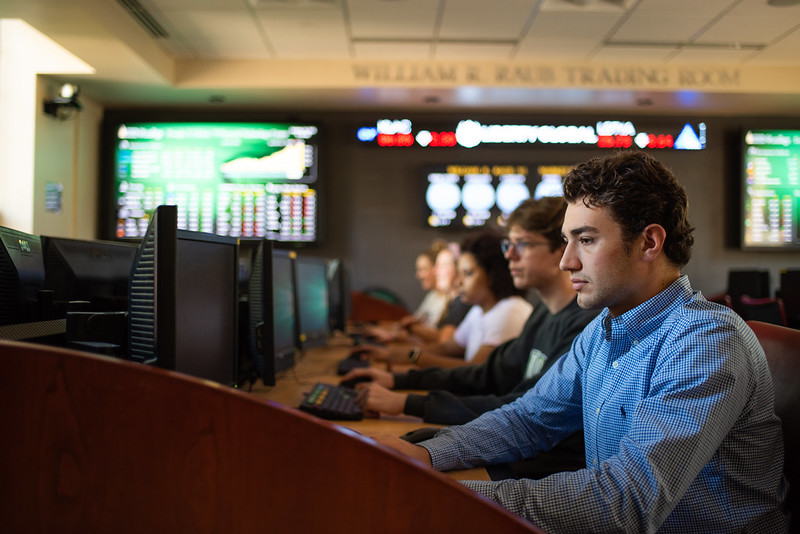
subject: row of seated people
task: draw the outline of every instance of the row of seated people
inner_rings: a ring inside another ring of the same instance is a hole
[[[519,337],[490,350],[482,363],[442,368],[438,353],[425,348],[370,348],[367,356],[381,361],[413,363],[420,368],[398,374],[374,369],[354,370],[344,379],[365,376],[373,380],[357,384],[358,401],[366,412],[419,414],[426,421],[452,425],[431,433],[399,438],[376,436],[378,442],[440,470],[486,465],[503,466],[490,480],[464,484],[549,531],[691,531],[701,523],[710,530],[729,531],[745,529],[785,532],[789,526],[781,424],[775,413],[769,368],[757,338],[741,317],[728,308],[707,301],[680,271],[690,258],[692,242],[685,191],[668,169],[651,157],[638,152],[627,152],[577,165],[564,180],[566,207],[547,227],[521,215],[528,206],[540,206],[541,201],[526,201],[509,219],[505,256],[516,287],[534,289],[541,299]],[[569,465],[559,456],[545,462],[545,454],[561,452],[574,461]],[[392,389],[429,389],[426,395],[403,394]],[[571,439],[581,452],[565,450]],[[529,464],[515,473],[520,460]]]

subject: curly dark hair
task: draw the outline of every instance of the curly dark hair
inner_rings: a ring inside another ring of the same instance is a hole
[[[514,285],[508,266],[508,262],[501,249],[502,234],[492,231],[488,231],[465,238],[461,246],[461,254],[470,253],[478,264],[486,272],[492,294],[499,300],[514,295],[522,296],[526,294],[526,290],[517,289]]]
[[[682,267],[689,262],[694,241],[693,228],[687,218],[688,200],[685,190],[670,170],[650,155],[637,151],[623,151],[607,157],[598,157],[577,165],[565,176],[563,187],[565,200],[570,203],[582,201],[585,206],[607,208],[611,217],[622,227],[623,237],[627,243],[632,243],[648,225],[655,223],[663,227],[666,232],[664,251],[668,259],[678,267]]]
[[[529,199],[522,202],[508,217],[505,223],[507,229],[515,225],[527,232],[539,233],[548,240],[552,252],[563,246],[562,227],[567,204],[563,197],[545,197],[540,199]]]

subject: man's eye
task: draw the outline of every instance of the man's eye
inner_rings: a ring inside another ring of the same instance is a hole
[[[591,244],[594,240],[595,239],[587,237],[583,237],[579,240],[581,244]]]

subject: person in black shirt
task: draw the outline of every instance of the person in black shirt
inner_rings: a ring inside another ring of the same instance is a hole
[[[525,201],[510,215],[507,222],[508,236],[503,245],[515,287],[533,289],[539,298],[539,302],[527,321],[520,336],[496,347],[483,364],[448,369],[436,368],[415,369],[404,373],[392,373],[374,367],[352,371],[345,379],[368,375],[373,381],[358,384],[359,403],[366,412],[394,414],[403,413],[422,417],[425,422],[444,424],[462,424],[516,399],[529,389],[560,356],[568,351],[573,339],[598,314],[597,310],[584,310],[578,307],[568,274],[560,270],[559,265],[564,247],[561,230],[566,204],[561,197],[547,197],[542,199]],[[582,432],[578,432],[545,454],[539,454],[535,459],[511,466],[494,468],[493,477],[522,476],[538,478],[554,472],[585,468]],[[396,389],[417,389],[430,390],[424,395],[402,393]]]

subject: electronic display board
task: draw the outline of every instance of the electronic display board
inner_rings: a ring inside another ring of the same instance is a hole
[[[500,224],[525,199],[562,195],[562,178],[571,169],[572,165],[541,165],[537,166],[500,164],[478,164],[472,165],[452,164],[425,169],[425,218],[427,227],[444,228],[476,228],[495,223]]]
[[[313,242],[317,241],[318,190],[318,129],[315,125],[271,122],[122,122],[114,125],[113,156],[114,238],[139,238],[143,236],[154,209],[163,204],[178,206],[178,228],[234,237],[261,238],[286,242]]]
[[[743,249],[800,250],[800,130],[750,129],[743,132],[741,215],[741,245]]]

